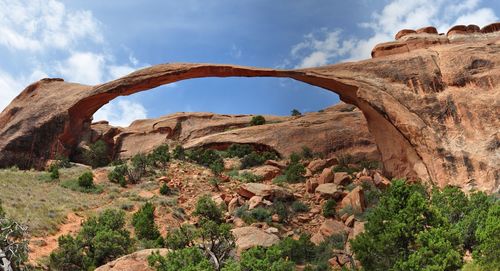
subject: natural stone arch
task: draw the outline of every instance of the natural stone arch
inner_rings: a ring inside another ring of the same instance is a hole
[[[486,38],[472,39],[460,38],[458,42],[436,43],[429,42],[428,34],[424,32],[424,46],[420,47],[412,45],[416,50],[410,52],[378,57],[370,60],[299,70],[279,70],[225,65],[203,64],[162,64],[137,71],[122,78],[96,86],[87,86],[50,79],[40,81],[27,87],[0,116],[0,166],[12,165],[31,166],[50,158],[57,152],[71,152],[79,141],[79,137],[88,126],[93,115],[99,108],[118,96],[129,95],[165,84],[192,78],[241,76],[246,77],[287,77],[338,93],[342,101],[358,106],[363,113],[380,151],[386,172],[395,177],[407,177],[436,183],[442,186],[448,184],[463,185],[470,181],[481,181],[483,190],[497,190],[500,179],[498,149],[500,102],[498,84],[499,77],[496,68],[500,61],[498,35],[491,35]],[[394,47],[388,46],[380,50],[390,50]]]

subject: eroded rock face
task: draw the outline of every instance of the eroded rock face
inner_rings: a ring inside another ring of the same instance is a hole
[[[125,159],[141,152],[146,153],[163,144],[175,145],[180,144],[187,148],[200,147],[209,147],[223,150],[234,143],[249,144],[258,149],[275,151],[284,157],[288,157],[292,152],[301,152],[303,146],[309,147],[314,153],[321,153],[327,157],[339,152],[352,154],[361,160],[379,160],[379,154],[373,139],[369,132],[364,118],[361,112],[353,106],[342,103],[326,109],[321,112],[309,113],[299,118],[267,115],[265,117],[267,124],[262,126],[249,126],[252,115],[224,115],[209,113],[176,113],[155,119],[139,120],[132,123],[130,127],[120,128],[120,132],[115,134],[114,141],[109,145],[114,146],[115,157]],[[92,124],[92,134],[102,134],[104,140],[108,142],[106,135],[113,131],[111,126],[105,129],[103,122]],[[93,142],[98,138],[93,138]]]
[[[395,43],[375,47],[375,59],[300,70],[279,70],[223,65],[199,64],[164,64],[143,69],[119,79],[96,86],[86,86],[52,79],[39,81],[29,86],[0,114],[0,166],[17,165],[24,168],[42,164],[57,153],[71,154],[90,124],[92,115],[102,106],[118,96],[128,95],[177,81],[191,78],[240,76],[253,77],[288,77],[338,93],[343,101],[357,106],[362,112],[381,153],[386,172],[392,176],[419,179],[442,186],[449,184],[489,191],[498,191],[500,180],[500,92],[498,85],[500,78],[500,37],[498,24],[482,27],[481,31],[447,37],[426,32],[406,35]]]

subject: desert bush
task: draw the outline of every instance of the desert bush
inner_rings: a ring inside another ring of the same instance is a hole
[[[188,154],[188,158],[200,165],[210,168],[214,174],[219,175],[224,169],[224,163],[223,159],[220,154],[216,151],[211,149],[205,149],[200,148],[191,150]]]
[[[227,153],[229,157],[236,157],[243,158],[244,156],[249,154],[254,151],[252,146],[247,144],[233,144],[227,149]]]
[[[295,109],[294,108],[291,112],[291,116],[302,116],[302,114],[299,110]]]
[[[494,208],[500,206],[493,198],[481,193],[473,193],[468,197],[459,189],[455,187],[447,187],[442,190],[434,189],[430,195],[421,184],[409,184],[401,180],[395,180],[389,188],[383,193],[377,206],[368,211],[365,232],[351,241],[352,249],[366,270],[456,270],[462,268],[465,249],[472,250],[475,262],[480,264],[485,270],[490,270],[490,263],[499,266],[498,253],[489,254],[494,255],[491,259],[481,250],[482,246],[488,246],[488,241],[492,244],[492,249],[498,251],[499,222],[498,218],[500,214],[493,215],[493,219],[487,214],[494,213]],[[494,221],[491,225],[495,225],[492,234],[483,239],[481,231],[488,229],[488,221]],[[481,261],[486,255],[487,261]]]
[[[260,115],[259,115],[252,117],[252,118],[250,122],[250,125],[253,126],[262,125],[266,123],[266,121],[264,117]]]
[[[223,222],[223,210],[207,195],[203,195],[197,201],[193,215],[200,217],[202,219],[210,220],[215,221],[221,223]]]
[[[84,173],[78,178],[78,185],[81,187],[86,188],[90,188],[94,187],[93,176],[92,172],[89,171]]]
[[[108,154],[108,147],[106,143],[102,140],[99,140],[94,143],[89,145],[89,149],[83,151],[83,156],[84,160],[86,163],[94,168],[106,166],[110,163],[110,160]]]
[[[54,164],[50,166],[48,172],[49,170],[50,175],[50,179],[52,180],[59,179],[60,175],[59,171],[59,167],[55,164]]]
[[[156,240],[160,237],[160,233],[154,219],[154,214],[155,208],[151,202],[147,202],[133,215],[132,220],[132,224],[134,227],[136,235],[138,239]]]
[[[244,156],[241,162],[241,168],[244,169],[245,169],[261,165],[265,163],[266,159],[265,157],[254,151],[249,154]]]
[[[185,159],[185,150],[181,145],[177,145],[174,149],[172,153],[172,156],[174,159],[183,160]]]
[[[296,213],[301,213],[310,211],[309,210],[309,206],[303,202],[301,201],[294,201],[291,205],[291,209]]]
[[[159,191],[161,195],[171,195],[173,191],[172,190],[166,183],[163,183],[162,186],[161,186]]]
[[[148,158],[150,159],[150,163],[154,165],[155,165],[159,164],[162,169],[162,170],[166,170],[167,165],[170,160],[170,156],[169,149],[168,145],[164,144],[155,148]]]
[[[165,245],[174,251],[164,256],[154,254],[148,259],[150,265],[158,270],[193,270],[223,270],[224,266],[230,257],[230,253],[235,247],[234,237],[230,231],[231,225],[223,223],[222,211],[216,203],[207,196],[203,196],[198,199],[195,210],[194,215],[198,216],[199,222],[197,228],[188,225],[184,225],[177,229],[170,231],[165,240]]]
[[[313,152],[310,148],[306,146],[302,146],[302,151],[301,155],[303,158],[310,159],[314,157],[314,153]]]
[[[91,270],[130,252],[133,248],[133,243],[129,232],[125,230],[125,214],[123,211],[107,210],[97,217],[92,217],[83,223],[80,231],[74,238],[70,235],[64,235],[58,238],[59,247],[50,254],[50,266],[52,269],[65,271],[80,270]]]
[[[114,167],[108,174],[108,178],[110,182],[121,184],[119,185],[125,186],[126,184],[126,176],[128,173],[128,166],[125,164],[121,165],[119,165]]]
[[[296,183],[300,182],[304,180],[304,175],[306,172],[305,166],[300,163],[292,163],[294,164],[291,164],[285,169],[284,174],[285,177],[288,183]]]
[[[336,207],[337,203],[335,200],[331,199],[328,199],[324,204],[322,208],[322,212],[323,216],[327,218],[331,218],[335,217],[336,213]]]

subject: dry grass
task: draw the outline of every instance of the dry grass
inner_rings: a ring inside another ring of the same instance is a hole
[[[41,236],[57,232],[58,226],[64,222],[68,213],[90,209],[101,205],[104,201],[103,196],[81,193],[69,190],[60,186],[59,182],[75,179],[87,169],[78,167],[60,170],[60,180],[51,181],[48,173],[32,171],[23,171],[12,169],[8,169],[0,170],[0,197],[7,215],[29,226],[30,232],[33,236]]]

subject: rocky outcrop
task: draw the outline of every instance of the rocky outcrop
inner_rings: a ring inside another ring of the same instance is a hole
[[[301,117],[265,116],[267,124],[260,126],[249,126],[250,121],[253,115],[224,115],[209,113],[177,113],[155,119],[137,120],[130,127],[120,128],[120,132],[115,134],[114,141],[110,143],[105,136],[104,140],[113,146],[115,157],[125,159],[141,152],[148,152],[162,144],[183,145],[187,148],[200,147],[209,147],[223,150],[235,143],[252,145],[255,149],[272,150],[287,158],[292,152],[301,152],[303,147],[307,147],[316,153],[322,153],[325,157],[338,153],[349,153],[361,160],[376,160],[380,157],[373,138],[369,133],[365,120],[361,112],[353,106],[342,103],[326,109],[321,112],[308,113]],[[103,122],[91,125],[92,134],[101,134],[106,136],[112,128],[105,129]],[[92,142],[99,138],[93,137]]]
[[[140,70],[124,77],[101,85],[89,86],[65,82],[59,79],[45,79],[28,86],[0,115],[0,166],[17,165],[24,168],[43,163],[57,153],[70,154],[75,148],[91,121],[92,115],[102,106],[118,96],[128,95],[173,82],[192,78],[241,76],[250,77],[288,77],[338,93],[342,101],[358,106],[366,118],[368,127],[380,150],[385,171],[391,176],[418,179],[442,186],[449,184],[489,191],[498,191],[500,180],[500,128],[500,95],[499,84],[500,45],[498,24],[483,27],[480,32],[463,35],[444,36],[426,33],[408,34],[393,44],[375,47],[373,59],[300,70],[277,70],[225,65],[199,64],[162,64]]]
[[[133,253],[119,258],[102,266],[94,270],[99,271],[151,271],[156,270],[148,265],[148,258],[153,252],[157,252],[164,256],[168,253],[168,249],[147,249],[139,251]]]

